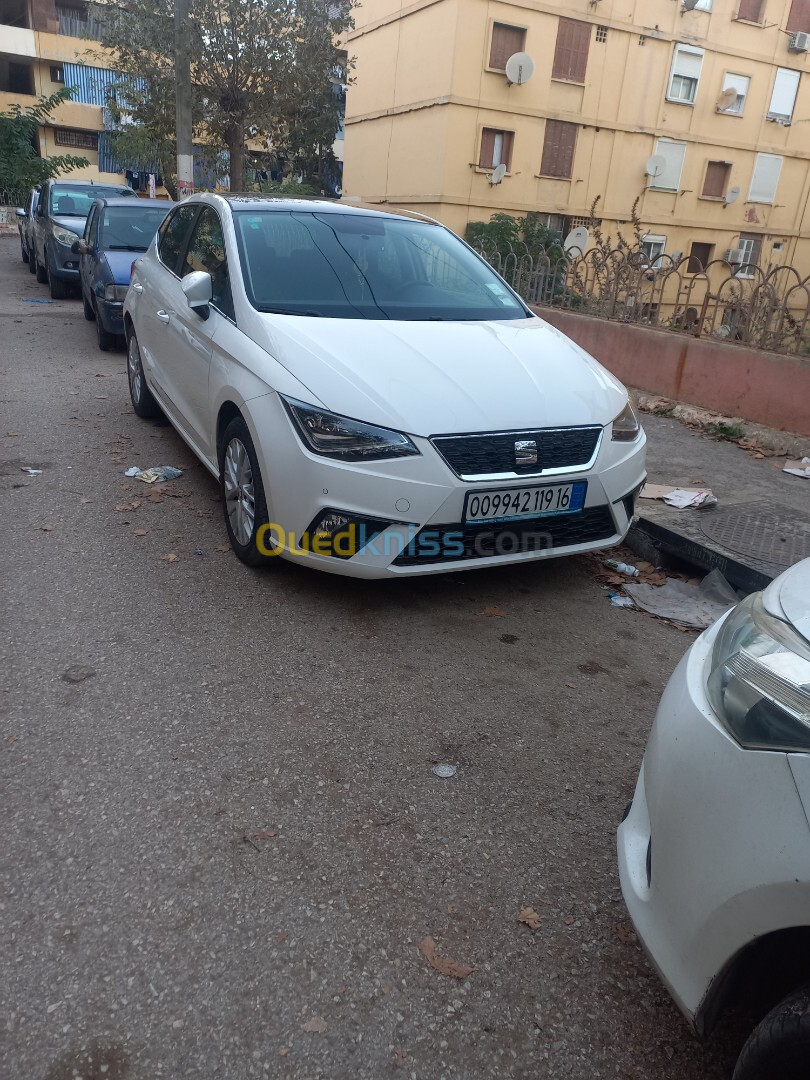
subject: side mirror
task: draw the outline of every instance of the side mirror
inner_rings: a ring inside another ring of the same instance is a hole
[[[88,254],[89,249],[85,240],[83,239],[77,239],[71,246],[71,254],[80,255]]]
[[[25,219],[28,215],[26,210],[23,208],[17,208],[16,212],[16,216],[21,219]]]
[[[212,291],[213,285],[211,275],[201,271],[193,271],[182,278],[181,287],[186,297],[189,307],[204,320],[210,316],[209,305],[212,298]]]

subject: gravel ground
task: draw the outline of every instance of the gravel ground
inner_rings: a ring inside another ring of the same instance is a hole
[[[0,240],[1,476],[4,586],[2,820],[0,985],[4,988],[0,1075],[28,1080],[196,1078],[501,1078],[616,1077],[687,1080],[728,1077],[743,1034],[727,1024],[707,1048],[693,1040],[629,931],[615,872],[614,828],[632,791],[657,696],[692,636],[638,613],[612,608],[585,558],[406,582],[365,583],[319,575],[289,564],[250,572],[227,551],[215,484],[168,426],[139,421],[129,409],[123,352],[100,353],[77,299],[38,306],[23,301],[48,297],[20,261],[16,240]],[[155,492],[121,474],[128,465],[180,464],[185,475]],[[458,979],[432,968],[418,947],[430,936],[440,956],[475,970]],[[437,760],[459,766],[453,780],[432,775]],[[538,930],[517,921],[524,905],[538,911]]]

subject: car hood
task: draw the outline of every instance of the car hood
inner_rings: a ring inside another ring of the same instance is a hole
[[[106,262],[115,284],[128,285],[130,281],[132,263],[145,252],[131,251],[108,250],[103,253],[103,258]]]
[[[337,413],[422,436],[453,433],[610,423],[623,407],[628,394],[622,385],[574,342],[539,318],[501,322],[406,322],[317,318],[263,314],[260,318],[265,339],[261,344],[308,389],[321,405]]]
[[[54,216],[51,220],[57,225],[76,233],[78,239],[84,231],[86,219],[74,216]]]
[[[776,600],[785,617],[806,640],[810,641],[810,558],[801,561],[779,576],[767,589],[764,596],[764,602],[767,609],[778,615],[779,613],[773,600]]]

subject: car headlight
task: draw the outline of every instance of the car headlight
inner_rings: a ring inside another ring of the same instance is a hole
[[[53,230],[54,239],[59,241],[60,244],[65,244],[69,247],[74,241],[79,239],[79,234],[71,231],[70,229],[64,229],[59,225],[54,225]]]
[[[128,285],[119,285],[109,284],[105,286],[104,295],[105,299],[109,301],[123,302],[126,298],[128,289]]]
[[[297,400],[280,396],[304,444],[317,454],[348,461],[378,460],[416,455],[420,452],[410,439],[404,434],[331,413]]]
[[[707,687],[712,706],[729,733],[746,749],[810,752],[810,646],[785,622],[769,614],[762,603],[761,594],[757,593],[744,600],[726,619],[719,631],[714,645]]]
[[[614,441],[634,441],[642,430],[636,413],[629,399],[619,415],[613,420],[611,438]]]

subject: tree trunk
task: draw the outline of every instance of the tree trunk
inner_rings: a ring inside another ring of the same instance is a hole
[[[239,122],[234,122],[228,127],[227,140],[230,157],[230,192],[243,192],[245,188],[244,161],[244,125]]]

